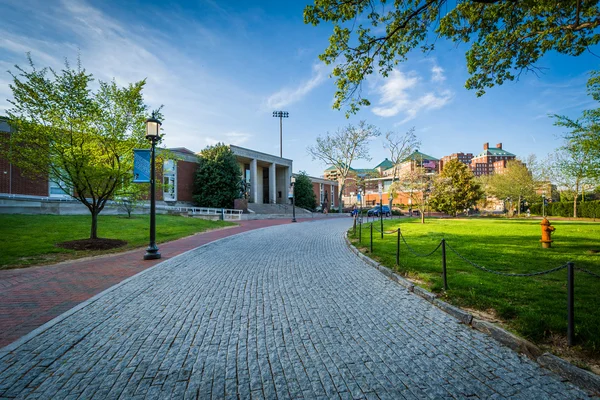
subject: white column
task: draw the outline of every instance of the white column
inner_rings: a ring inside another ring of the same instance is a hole
[[[277,189],[276,186],[276,164],[272,163],[269,168],[269,197],[270,203],[275,204],[276,202]]]
[[[292,171],[290,167],[285,168],[285,188],[283,193],[284,199],[284,204],[291,204],[291,199],[288,198],[288,194],[291,183],[291,175]]]
[[[256,159],[252,159],[250,163],[250,178],[251,182],[250,195],[250,202],[254,203],[258,203],[257,180],[258,179],[257,174],[257,161]]]
[[[337,195],[334,185],[330,185],[331,201],[331,208],[332,208],[336,207],[336,203]]]

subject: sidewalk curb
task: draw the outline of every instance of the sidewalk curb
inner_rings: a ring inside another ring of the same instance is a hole
[[[437,299],[437,295],[415,285],[403,277],[360,252],[350,241],[347,232],[343,235],[347,245],[351,251],[367,264],[377,269],[390,279],[431,303],[455,318],[460,322],[488,335],[500,343],[519,353],[523,354],[545,368],[555,373],[590,393],[590,395],[600,396],[600,376],[575,366],[568,362],[550,353],[543,353],[541,349],[534,344],[511,333],[489,322],[475,318],[469,313],[444,301]]]
[[[0,360],[19,347],[45,331],[76,313],[87,306],[120,287],[128,283],[135,278],[169,262],[189,253],[224,240],[227,240],[237,236],[281,225],[273,225],[249,230],[214,240],[181,253],[137,273],[108,288],[92,297],[82,302],[35,329],[11,343],[0,349]]]

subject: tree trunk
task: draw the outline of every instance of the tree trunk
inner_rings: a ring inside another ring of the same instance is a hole
[[[522,199],[520,195],[519,194],[519,199],[517,209],[517,215],[520,216],[521,208],[521,201]]]
[[[420,210],[421,212],[421,223],[424,224],[425,222],[425,209],[424,206],[422,210]]]
[[[579,190],[579,182],[576,182],[576,188],[574,198],[574,205],[573,214],[573,218],[577,218],[577,201]]]
[[[92,216],[92,221],[91,226],[90,239],[96,239],[98,238],[97,233],[97,219],[98,213],[95,209],[91,212]]]

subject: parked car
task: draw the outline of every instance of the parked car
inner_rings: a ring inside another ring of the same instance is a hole
[[[383,206],[377,206],[367,211],[367,216],[374,216],[378,217],[380,214],[380,212],[382,212],[384,216],[388,217],[391,215],[391,211],[389,207],[390,206],[385,205]]]

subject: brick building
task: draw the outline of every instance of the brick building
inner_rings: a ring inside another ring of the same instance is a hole
[[[508,161],[516,159],[515,155],[507,151],[502,148],[502,143],[498,143],[495,148],[490,148],[488,143],[484,143],[482,152],[472,158],[470,167],[475,176],[488,175],[495,173],[502,173],[505,168]]]
[[[470,167],[472,158],[473,158],[473,154],[471,153],[465,153],[459,152],[461,153],[454,153],[450,155],[442,157],[440,160],[440,171],[443,170],[445,164],[452,160],[456,159]]]

